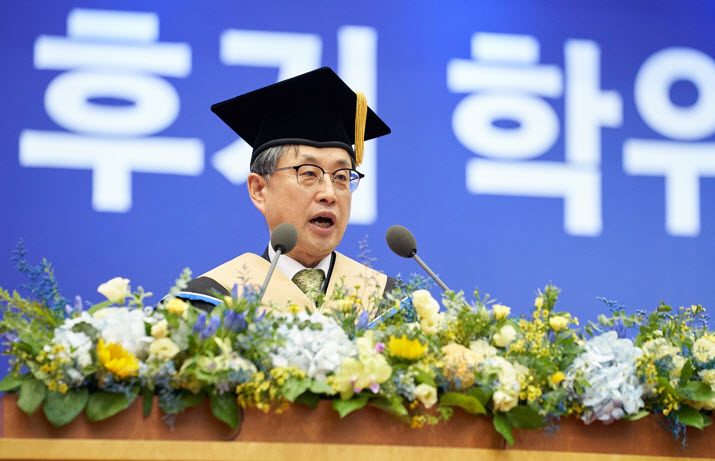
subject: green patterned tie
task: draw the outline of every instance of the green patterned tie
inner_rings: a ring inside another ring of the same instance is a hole
[[[321,291],[321,287],[322,283],[325,278],[325,274],[323,270],[319,269],[303,269],[294,275],[292,279],[293,281],[310,300],[315,304],[318,297]]]

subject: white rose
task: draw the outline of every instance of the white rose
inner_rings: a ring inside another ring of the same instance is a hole
[[[486,358],[496,356],[498,352],[497,349],[490,345],[486,340],[482,339],[478,339],[470,343],[469,348],[475,353],[478,358],[478,362],[480,363]]]
[[[439,305],[437,302],[427,290],[416,290],[411,296],[413,305],[418,314],[421,319],[431,317],[439,312]]]
[[[160,338],[151,343],[149,350],[150,354],[155,357],[162,360],[169,360],[174,358],[178,354],[179,350],[178,346],[169,338]]]
[[[712,387],[710,388],[715,387],[715,369],[710,369],[706,370],[701,370],[699,373],[700,378],[701,376],[702,381],[711,386]]]
[[[442,318],[441,314],[434,314],[434,315],[420,319],[420,329],[426,334],[431,335],[437,333],[440,329]]]
[[[511,393],[508,393],[501,390],[498,390],[493,393],[492,399],[494,406],[495,411],[503,412],[506,413],[517,405],[518,401],[517,396]]]
[[[711,361],[715,358],[715,344],[709,339],[702,337],[697,339],[693,346],[693,355],[698,362],[703,363],[707,363]]]
[[[118,304],[122,305],[124,301],[130,294],[129,279],[118,277],[116,277],[102,284],[98,287],[97,291],[105,296],[109,301],[118,303]]]
[[[500,347],[505,347],[512,343],[516,338],[516,331],[512,325],[506,325],[498,332],[493,335],[493,340],[494,344]]]
[[[425,408],[429,408],[433,406],[437,401],[437,391],[435,387],[423,383],[415,386],[415,395],[418,401],[423,404]]]
[[[509,315],[511,311],[510,307],[504,305],[498,304],[494,304],[493,307],[493,315],[496,320],[501,320],[505,318]]]

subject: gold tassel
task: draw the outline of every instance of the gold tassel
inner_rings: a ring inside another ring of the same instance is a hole
[[[367,101],[365,95],[360,92],[356,92],[357,100],[355,122],[355,145],[356,165],[361,165],[363,158],[364,140],[367,112]]]

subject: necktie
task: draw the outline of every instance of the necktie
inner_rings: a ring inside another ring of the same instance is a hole
[[[303,269],[294,275],[292,279],[293,281],[310,300],[315,304],[318,297],[321,291],[321,286],[325,276],[324,271],[320,269]]]

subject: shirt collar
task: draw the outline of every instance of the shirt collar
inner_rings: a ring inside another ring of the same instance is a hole
[[[281,255],[276,267],[279,270],[286,276],[292,280],[296,273],[304,269],[309,269],[287,255]],[[324,285],[327,281],[327,278],[330,268],[332,253],[319,262],[313,269],[322,269],[326,277],[325,278]],[[268,248],[269,261],[273,262],[276,252],[269,243]]]

